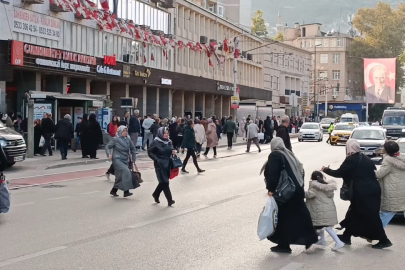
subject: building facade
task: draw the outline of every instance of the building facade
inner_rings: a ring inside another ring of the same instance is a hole
[[[230,115],[230,102],[234,89],[233,54],[230,49],[234,49],[233,38],[239,35],[239,47],[241,51],[260,46],[263,42],[236,25],[188,1],[178,1],[174,4],[155,1],[148,3],[141,1],[118,1],[118,6],[113,8],[114,1],[108,1],[110,10],[115,10],[117,16],[113,16],[111,11],[103,10],[99,0],[60,0],[26,1],[15,0],[8,3],[1,3],[3,11],[0,15],[0,29],[2,33],[0,44],[0,110],[22,112],[24,93],[28,91],[58,92],[67,95],[73,93],[104,95],[112,101],[112,107],[117,115],[122,116],[126,109],[121,107],[121,97],[137,98],[138,102],[136,107],[143,114],[156,113],[163,117],[178,116],[187,114],[193,116]],[[271,101],[271,92],[263,88],[263,69],[261,55],[253,60],[238,58],[238,84],[241,99],[258,98]],[[229,41],[229,50],[224,50],[224,40]],[[61,115],[59,109],[54,108],[54,115]]]

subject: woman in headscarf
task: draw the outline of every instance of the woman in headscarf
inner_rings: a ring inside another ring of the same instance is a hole
[[[117,191],[120,190],[124,191],[124,197],[128,197],[134,195],[128,191],[134,188],[132,181],[132,176],[131,172],[129,168],[129,163],[130,157],[132,162],[135,162],[136,158],[136,153],[135,148],[130,138],[128,138],[128,132],[126,126],[120,126],[117,131],[117,136],[111,139],[109,143],[106,145],[105,150],[108,158],[111,159],[113,164],[115,177],[115,181],[114,186],[110,192],[111,196],[118,197]],[[111,149],[113,149],[113,152],[111,156]]]
[[[95,114],[90,114],[89,119],[88,131],[89,135],[88,149],[90,157],[90,159],[98,159],[97,156],[97,150],[99,146],[99,145],[103,144],[103,137],[101,127],[99,123],[97,122]]]
[[[207,140],[207,146],[205,151],[203,155],[204,155],[206,158],[211,147],[212,149],[213,147],[214,154],[214,158],[218,157],[217,156],[217,151],[218,142],[217,129],[216,125],[210,117],[207,121],[208,121],[208,125],[206,134]]]
[[[194,128],[196,145],[196,153],[197,157],[200,157],[200,153],[202,148],[202,146],[206,140],[206,131],[204,127],[199,119],[196,119],[195,122]]]
[[[318,237],[312,223],[311,217],[304,201],[305,196],[304,185],[304,170],[302,165],[292,152],[286,148],[281,138],[275,138],[271,143],[271,152],[267,162],[263,167],[266,183],[266,187],[271,198],[278,185],[281,172],[285,170],[296,186],[295,192],[291,199],[285,203],[278,205],[278,222],[276,232],[268,238],[271,242],[278,244],[270,249],[274,252],[285,253],[291,253],[290,245],[303,245],[308,249],[310,246],[318,241]]]
[[[81,134],[80,140],[81,140],[80,144],[82,153],[82,158],[89,158],[89,143],[91,140],[90,136],[89,135],[89,124],[88,119],[89,121],[89,116],[88,114],[84,114],[83,117],[83,119],[81,123]]]
[[[244,141],[246,138],[246,128],[245,130],[246,122],[246,118],[244,117],[242,117],[242,119],[239,123],[239,129],[240,135],[242,135]]]
[[[163,191],[168,202],[168,206],[172,206],[175,202],[172,198],[172,195],[169,186],[169,181],[170,173],[172,168],[171,159],[172,155],[176,155],[176,150],[174,150],[172,142],[169,138],[169,132],[167,128],[162,127],[157,130],[157,135],[151,144],[148,149],[148,155],[154,162],[155,172],[159,183],[155,191],[152,195],[156,203],[160,203],[159,197],[162,191]]]
[[[177,120],[175,117],[173,117],[169,126],[169,136],[171,141],[172,141],[173,147],[176,151],[178,148],[178,136],[177,129],[178,125]]]
[[[346,145],[346,158],[338,170],[333,170],[327,167],[323,167],[322,171],[330,176],[338,178],[343,178],[343,180],[348,186],[352,186],[352,195],[350,201],[351,204],[346,214],[345,218],[340,224],[342,228],[345,228],[345,232],[338,237],[347,245],[351,245],[351,236],[365,238],[370,242],[377,239],[380,242],[372,246],[374,249],[382,249],[392,246],[392,244],[386,235],[380,218],[381,194],[381,189],[376,177],[375,172],[376,168],[372,161],[366,156],[360,153],[360,146],[357,140],[350,139]]]

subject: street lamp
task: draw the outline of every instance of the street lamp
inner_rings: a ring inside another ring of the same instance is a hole
[[[317,108],[318,98],[316,94],[316,69],[317,59],[316,55],[317,47],[321,46],[321,44],[319,44],[314,46],[314,70],[313,74],[314,80],[314,92],[315,100],[314,107],[316,119],[314,120],[317,122],[319,122],[319,110]]]

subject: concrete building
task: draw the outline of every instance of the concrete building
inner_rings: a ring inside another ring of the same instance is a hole
[[[136,108],[140,110],[141,114],[156,113],[163,117],[190,115],[203,117],[213,115],[230,115],[230,99],[233,94],[233,54],[226,54],[220,46],[226,38],[231,41],[235,36],[240,36],[240,51],[246,51],[259,47],[263,41],[251,35],[241,27],[189,1],[180,0],[173,6],[165,2],[153,1],[149,3],[142,1],[119,1],[117,9],[117,20],[97,7],[87,7],[88,1],[74,1],[82,6],[72,5],[70,0],[51,0],[37,1],[15,0],[8,3],[0,2],[0,30],[2,34],[0,38],[0,95],[1,111],[11,110],[20,113],[24,111],[23,101],[24,93],[28,90],[63,93],[68,97],[70,93],[105,95],[111,100],[116,115],[122,116],[126,109],[121,107],[121,97],[138,98]],[[238,61],[238,83],[241,99],[256,98],[271,101],[271,92],[263,88],[263,55],[258,55],[249,60],[241,57]],[[57,117],[68,111],[73,114],[81,108],[82,112],[93,112],[103,105],[98,103],[65,102],[55,103],[44,99],[43,103],[50,106],[53,113]],[[208,46],[214,39],[218,43],[213,52]],[[112,10],[114,0],[109,0],[109,5]],[[210,59],[203,43],[207,43]],[[87,14],[84,10],[92,10],[91,15]],[[96,4],[101,7],[100,0],[95,0]],[[101,14],[98,18],[93,18],[95,13]],[[229,47],[235,46],[230,42]]]
[[[345,112],[352,111],[358,113],[360,117],[364,114],[364,95],[362,74],[354,71],[349,54],[350,45],[353,39],[350,35],[333,32],[325,33],[321,31],[321,24],[312,24],[300,25],[297,23],[294,28],[285,27],[284,32],[284,43],[312,52],[312,62],[313,62],[311,75],[312,79],[311,86],[312,97],[310,97],[311,101],[312,111],[316,110],[316,106],[314,106],[314,94],[318,95],[320,116],[325,115],[325,99],[327,93],[328,115],[333,116],[337,116]]]

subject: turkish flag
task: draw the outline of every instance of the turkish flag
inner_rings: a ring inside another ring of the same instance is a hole
[[[177,42],[180,49],[183,49],[184,47],[184,42],[183,41],[179,41]]]
[[[146,56],[144,56],[144,63],[148,62],[147,61]]]
[[[395,89],[396,85],[396,58],[382,58],[378,59],[364,59],[364,84],[367,99],[367,103],[376,104],[394,104],[396,100],[396,93]],[[338,79],[333,72],[333,79]]]
[[[223,49],[224,47],[224,52],[228,53],[229,51],[228,41],[226,38],[224,41],[224,45]]]
[[[211,60],[211,58],[209,58],[209,65],[210,67],[214,67],[213,64]]]
[[[237,86],[237,91],[239,95],[241,91],[240,90],[239,86]]]
[[[109,5],[108,0],[100,0],[100,3],[102,7],[105,11],[108,11],[109,9]]]
[[[240,50],[239,49],[235,49],[234,56],[235,58],[239,58],[240,56]]]
[[[153,53],[151,53],[151,61],[155,61],[155,59]]]

